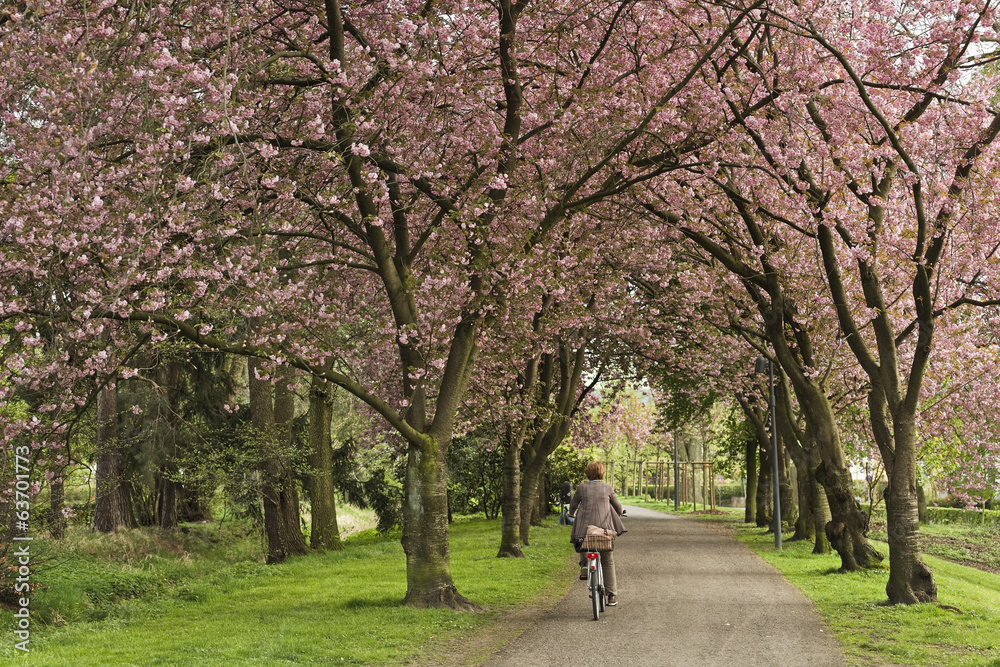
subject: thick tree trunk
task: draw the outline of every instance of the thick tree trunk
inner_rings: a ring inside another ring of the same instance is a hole
[[[876,380],[868,396],[868,403],[874,437],[880,450],[888,481],[885,493],[888,541],[889,547],[889,577],[886,590],[890,604],[910,604],[937,600],[937,589],[932,573],[922,560],[919,542],[919,522],[916,459],[917,432],[915,419],[916,391],[910,392],[911,402],[894,400],[891,412],[884,387],[893,385],[878,375],[869,375]],[[911,378],[911,382],[919,383],[919,378]]]
[[[744,522],[749,524],[756,522],[758,481],[757,472],[757,456],[758,446],[756,440],[748,440],[745,446],[746,472],[746,489],[745,512]]]
[[[447,608],[465,611],[475,611],[476,605],[458,593],[450,572],[450,556],[447,499],[447,446],[440,443],[431,436],[426,436],[423,448],[410,444],[408,451],[404,490],[402,543],[407,562],[407,592],[403,603],[420,608]]]
[[[810,495],[810,507],[812,514],[812,521],[815,528],[813,554],[826,554],[830,552],[831,546],[826,536],[825,527],[832,519],[829,505],[824,488],[817,480],[817,470],[821,464],[821,459],[818,447],[814,444],[809,446],[807,454],[808,462],[807,475],[808,491]]]
[[[871,567],[882,561],[883,557],[867,539],[868,521],[853,495],[853,484],[846,458],[841,445],[834,415],[825,393],[817,385],[802,383],[802,387],[796,386],[796,394],[805,418],[806,430],[805,438],[816,445],[820,460],[815,471],[815,477],[825,491],[831,517],[824,527],[825,535],[831,546],[841,557],[841,571],[851,571]]]
[[[825,534],[832,547],[841,557],[841,572],[852,571],[870,567],[881,561],[882,557],[867,540],[868,522],[850,491],[851,487],[850,471],[846,467],[829,469],[824,461],[817,469],[816,478],[825,488],[828,502],[831,510],[831,520],[825,525]]]
[[[919,542],[919,522],[916,478],[915,425],[912,421],[894,424],[895,455],[891,466],[886,466],[889,483],[885,493],[890,566],[886,591],[891,604],[909,604],[937,600],[937,589],[932,573],[922,560]]]
[[[290,469],[286,466],[282,454],[285,450],[287,427],[290,423],[289,407],[291,398],[283,379],[279,380],[274,396],[272,396],[272,382],[258,378],[259,361],[252,357],[249,362],[251,419],[255,432],[260,439],[263,456],[261,463],[264,524],[268,550],[266,559],[268,563],[283,562],[289,555],[301,554],[307,551],[299,522],[298,502]]]
[[[770,303],[760,302],[760,309],[774,353],[782,372],[791,385],[805,423],[804,441],[817,444],[822,464],[817,469],[816,478],[824,487],[831,513],[831,519],[824,528],[828,540],[841,557],[841,571],[849,571],[870,567],[884,558],[867,539],[867,519],[854,499],[852,491],[853,487],[847,460],[841,445],[836,420],[825,389],[821,380],[804,372],[804,366],[817,365],[812,356],[811,342],[805,329],[796,323],[794,304],[785,300],[775,279],[769,286]]]
[[[799,427],[797,420],[793,418],[792,393],[789,389],[786,375],[781,371],[776,387],[777,407],[779,417],[778,424],[788,451],[796,464],[800,506],[799,519],[796,523],[796,533],[792,539],[814,539],[813,554],[829,554],[830,544],[826,537],[825,528],[831,519],[829,505],[825,495],[825,491],[817,481],[815,472],[822,460],[819,448]]]
[[[311,475],[310,479],[311,519],[310,546],[318,550],[339,550],[343,547],[339,534],[336,510],[331,435],[332,410],[329,401],[328,388],[323,380],[313,377],[310,397],[309,420],[310,456]]]
[[[866,322],[874,336],[877,354],[868,348],[844,296],[846,289],[840,270],[837,242],[832,230],[820,224],[817,235],[831,294],[838,305],[838,320],[849,346],[870,380],[868,403],[872,432],[879,449],[888,479],[886,495],[887,531],[890,551],[889,578],[886,588],[890,604],[932,601],[936,599],[936,586],[932,574],[920,557],[916,482],[916,453],[917,433],[915,416],[919,401],[921,384],[932,350],[936,304],[935,261],[944,246],[946,235],[938,232],[924,249],[923,234],[918,234],[913,264],[912,296],[916,317],[916,341],[894,329],[883,291],[885,286],[875,260],[855,259],[867,307],[878,315]],[[876,205],[869,210],[869,220],[876,224],[883,219],[886,210]],[[901,371],[900,344],[904,339],[911,368]],[[878,196],[894,187],[893,178],[885,178]],[[938,222],[949,219],[942,208],[938,215]],[[836,507],[832,507],[834,519],[838,518]]]
[[[112,381],[99,391],[96,404],[97,432],[96,447],[97,451],[95,504],[94,515],[94,530],[101,532],[114,532],[121,528],[133,528],[137,527],[133,512],[128,486],[124,483],[122,457],[118,440],[117,385]]]
[[[501,540],[498,557],[514,557],[519,558],[524,556],[521,546],[520,537],[520,497],[521,481],[520,460],[521,450],[523,443],[523,433],[518,434],[513,427],[508,427],[504,440],[504,462],[502,486],[501,511]]]

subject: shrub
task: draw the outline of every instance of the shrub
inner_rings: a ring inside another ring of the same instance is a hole
[[[373,470],[368,481],[364,483],[364,490],[368,505],[376,514],[378,521],[377,530],[381,533],[387,533],[402,525],[403,476],[404,472],[404,465],[400,464],[391,470],[386,468],[377,468]]]
[[[474,434],[456,438],[452,441],[448,456],[449,476],[449,505],[450,511],[461,514],[471,514],[482,512],[487,519],[496,518],[500,511],[503,471],[503,456],[501,451],[483,438]]]
[[[580,450],[567,443],[562,443],[548,459],[550,488],[550,501],[559,507],[561,492],[565,481],[569,481],[574,489],[581,482],[585,480],[584,473],[588,460],[580,455]]]
[[[718,506],[732,506],[732,499],[735,497],[745,497],[745,490],[742,484],[716,484],[716,502]]]
[[[949,524],[953,523],[971,525],[982,525],[1000,529],[1000,511],[986,510],[979,511],[944,507],[928,507],[928,518],[931,523]]]

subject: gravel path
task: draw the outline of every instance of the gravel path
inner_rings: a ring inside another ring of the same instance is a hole
[[[594,623],[585,582],[576,580],[567,595],[536,623],[485,663],[491,667],[564,664],[585,665],[615,664],[695,667],[699,666],[806,665],[810,667],[842,667],[845,663],[838,644],[806,597],[764,561],[719,529],[692,519],[667,515],[636,507],[628,507],[626,522],[628,532],[617,540],[615,553],[620,601],[618,607],[611,607]]]

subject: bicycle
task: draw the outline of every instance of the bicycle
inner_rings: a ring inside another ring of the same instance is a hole
[[[605,611],[607,602],[607,592],[604,585],[603,571],[601,565],[600,551],[588,551],[586,555],[588,565],[587,588],[590,593],[594,618],[595,621],[599,620],[600,613]]]
[[[613,548],[613,537],[588,535],[581,540],[575,541],[577,552],[586,552],[587,572],[587,589],[592,602],[593,615],[595,621],[599,620],[600,613],[606,610],[608,599],[608,593],[605,587],[603,571],[601,560],[600,547],[609,550]],[[626,515],[624,512],[620,515],[623,519]]]

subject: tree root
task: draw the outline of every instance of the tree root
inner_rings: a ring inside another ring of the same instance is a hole
[[[404,605],[420,609],[426,608],[445,609],[470,613],[482,613],[485,609],[458,593],[456,587],[452,585],[432,590],[415,593],[409,590],[403,601]]]

